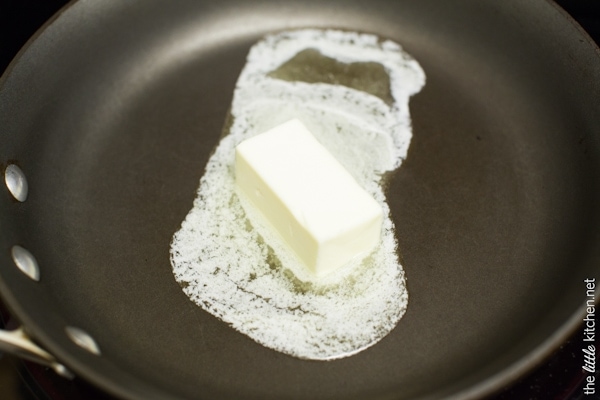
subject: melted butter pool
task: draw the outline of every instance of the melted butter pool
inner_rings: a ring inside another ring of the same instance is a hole
[[[171,261],[174,276],[188,297],[205,310],[264,346],[300,358],[324,360],[350,356],[376,343],[394,328],[406,310],[408,299],[404,272],[398,258],[394,228],[383,187],[383,176],[399,167],[405,157],[412,137],[408,101],[424,85],[425,76],[418,63],[397,44],[372,35],[338,31],[308,29],[267,36],[252,47],[235,89],[230,115],[222,139],[208,162],[193,205],[171,243]],[[285,245],[280,242],[259,214],[236,193],[233,172],[235,146],[245,139],[263,132],[292,118],[299,118],[314,135],[382,206],[384,213],[381,242],[371,254],[317,280],[307,272]]]

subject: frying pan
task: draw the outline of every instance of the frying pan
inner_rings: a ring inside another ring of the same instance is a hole
[[[398,399],[479,398],[503,386],[536,364],[582,323],[587,295],[584,280],[598,278],[600,262],[600,105],[600,52],[589,38],[549,1],[340,1],[174,1],[167,3],[156,0],[104,1],[81,0],[70,4],[42,29],[7,70],[0,83],[1,160],[8,187],[0,197],[0,293],[23,324],[25,332],[68,369],[117,396],[132,399],[228,398],[297,399],[393,398]],[[405,162],[391,181],[387,192],[410,292],[409,309],[395,330],[373,347],[351,357],[331,362],[302,361],[264,348],[192,304],[174,281],[169,262],[169,242],[190,208],[206,161],[219,139],[237,76],[250,46],[267,32],[310,26],[366,31],[396,40],[419,61],[427,76],[427,86],[410,101],[414,137]],[[33,279],[16,266],[31,266],[31,254],[39,266],[39,280]],[[20,171],[27,183],[27,196],[19,188]]]

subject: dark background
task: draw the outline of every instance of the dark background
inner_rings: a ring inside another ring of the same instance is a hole
[[[489,398],[489,400],[529,399],[534,400],[575,400],[600,399],[600,395],[595,397],[583,395],[582,384],[585,377],[581,370],[581,355],[582,331],[578,331],[541,365],[534,371],[500,393]],[[69,381],[56,377],[52,371],[18,360],[8,355],[0,355],[0,398],[5,400],[58,399],[111,399],[81,380]],[[12,59],[35,31],[59,9],[66,4],[68,0],[0,0],[0,73],[4,71]],[[587,32],[596,42],[600,44],[600,0],[558,0],[557,3],[565,9]],[[0,327],[14,324],[6,310],[1,309]]]

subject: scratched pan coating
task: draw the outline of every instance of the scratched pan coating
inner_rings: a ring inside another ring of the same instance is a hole
[[[582,280],[599,275],[600,255],[599,187],[600,59],[598,47],[556,6],[546,1],[325,1],[178,1],[134,0],[126,2],[81,0],[68,6],[44,28],[12,64],[0,83],[0,163],[16,162],[28,177],[29,197],[23,204],[12,200],[7,190],[0,197],[0,289],[3,297],[34,338],[79,375],[116,396],[133,399],[232,398],[291,399],[406,399],[477,398],[497,390],[528,370],[562,342],[582,322],[585,292]],[[414,137],[406,161],[391,180],[388,193],[410,296],[408,311],[395,330],[374,347],[348,358],[330,362],[303,361],[264,348],[189,302],[173,278],[169,261],[169,241],[190,208],[206,161],[219,139],[237,79],[249,47],[266,33],[298,27],[330,27],[374,33],[398,42],[419,61],[427,76],[426,87],[410,101]],[[40,263],[41,281],[33,282],[14,267],[9,250],[17,243],[32,252]],[[79,327],[93,335],[103,355],[95,356],[75,346],[64,333],[65,326]]]

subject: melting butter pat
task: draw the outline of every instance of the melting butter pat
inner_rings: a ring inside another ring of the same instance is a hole
[[[316,277],[328,274],[358,257],[363,257],[373,250],[380,240],[383,212],[378,202],[358,184],[352,176],[298,119],[293,119],[274,128],[244,141],[236,147],[235,174],[237,186],[256,209],[262,214],[279,236]]]

